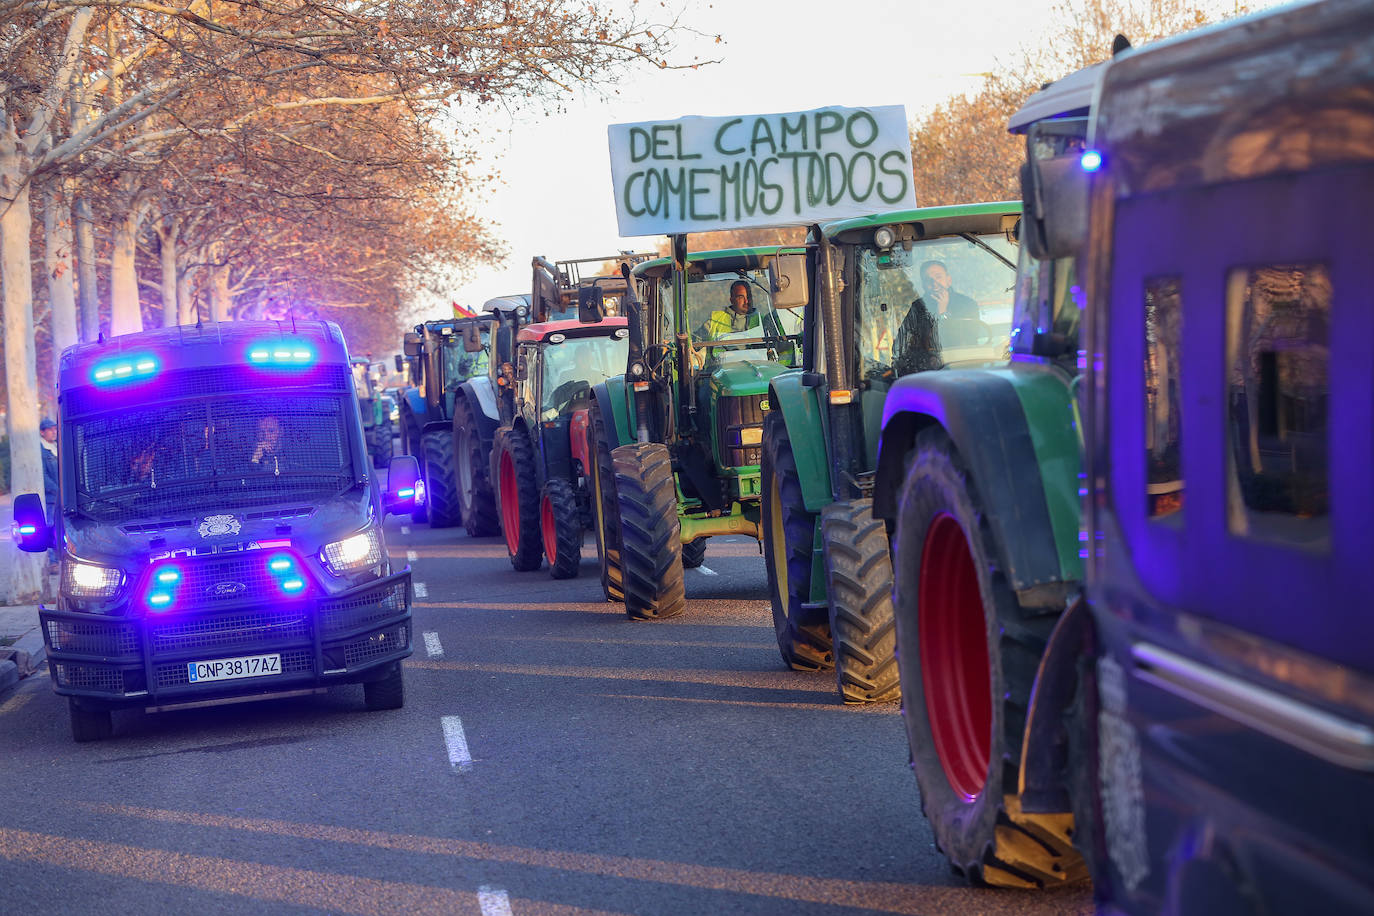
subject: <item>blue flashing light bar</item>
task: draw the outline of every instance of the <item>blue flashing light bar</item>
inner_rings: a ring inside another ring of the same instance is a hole
[[[415,488],[404,488],[397,491],[397,497],[403,499],[409,498],[415,495]]]
[[[309,365],[314,361],[315,353],[309,345],[298,341],[277,341],[275,342],[265,342],[251,346],[247,353],[247,361],[256,365],[279,367],[299,367]]]
[[[134,380],[145,380],[155,374],[159,368],[159,362],[155,357],[146,354],[101,361],[94,366],[91,373],[91,381],[97,385],[109,385]]]
[[[171,602],[172,598],[171,594],[166,592],[153,592],[148,597],[148,602],[151,606],[160,608],[165,607]]]
[[[1080,159],[1080,166],[1086,172],[1094,172],[1100,169],[1103,163],[1103,158],[1101,153],[1096,150],[1090,149],[1083,152]]]
[[[36,533],[37,529],[35,525],[22,525],[17,528],[17,533],[21,536],[30,536]]]
[[[283,590],[288,593],[297,593],[301,591],[305,588],[305,581],[299,577],[284,580],[280,583]]]
[[[288,559],[283,557],[279,557],[269,561],[269,569],[274,572],[284,572],[290,570],[294,564]]]
[[[158,582],[165,584],[172,584],[180,581],[180,573],[174,569],[164,569],[157,573],[156,578]]]

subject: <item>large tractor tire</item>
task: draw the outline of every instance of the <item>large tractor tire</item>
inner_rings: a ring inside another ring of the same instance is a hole
[[[612,452],[621,522],[623,582],[627,615],[633,619],[656,619],[677,616],[685,610],[685,595],[676,489],[668,448],[660,443],[622,445]]]
[[[454,470],[453,437],[445,430],[432,430],[422,435],[421,442],[424,458],[424,474],[426,486],[426,503],[430,528],[447,528],[457,526],[461,521],[461,512],[457,499]]]
[[[944,430],[934,427],[921,433],[901,491],[895,539],[895,591],[897,646],[906,731],[923,809],[932,826],[936,841],[955,869],[973,883],[1024,888],[1059,886],[1085,875],[1083,863],[1066,832],[1046,829],[1044,820],[1022,814],[1017,796],[1022,739],[1035,674],[1056,617],[1023,611],[997,560],[999,553],[974,482]]]
[[[871,498],[834,502],[823,509],[821,521],[825,571],[829,601],[829,628],[834,647],[834,662],[839,690],[845,704],[896,701],[901,693],[895,655],[895,629],[892,600],[892,569],[885,523],[873,516]]]
[[[499,431],[496,438],[497,494],[502,527],[512,566],[518,571],[532,571],[541,568],[543,552],[540,528],[539,497],[532,444],[526,431],[518,426]]]
[[[393,455],[394,445],[393,427],[389,421],[373,427],[369,432],[369,440],[374,465],[378,468],[387,468]]]
[[[813,562],[815,516],[805,509],[799,477],[788,433],[781,413],[774,411],[765,415],[761,466],[763,538],[768,583],[776,636],[782,660],[792,669],[806,671],[827,669],[833,666],[832,642],[825,608],[808,606]]]
[[[576,577],[579,571],[583,538],[582,516],[572,484],[567,479],[553,478],[546,483],[540,504],[540,523],[545,555],[547,559],[551,576],[556,579],[566,579]]]
[[[621,559],[621,530],[613,462],[604,422],[595,403],[590,410],[592,442],[595,466],[591,475],[593,526],[597,549],[599,576],[604,598],[609,602],[622,602],[624,598]]]
[[[700,537],[682,545],[681,556],[684,569],[694,569],[700,567],[704,561],[709,538]]]
[[[87,708],[76,697],[69,697],[69,708],[71,732],[74,741],[79,743],[106,740],[113,734],[111,709],[106,708]]]
[[[463,522],[469,537],[492,537],[500,533],[500,525],[495,496],[489,472],[489,456],[484,454],[477,419],[467,400],[460,396],[455,401],[454,420],[455,475]]]

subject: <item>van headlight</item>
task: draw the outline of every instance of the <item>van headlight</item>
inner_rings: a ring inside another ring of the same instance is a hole
[[[335,574],[356,572],[380,564],[382,560],[382,549],[379,531],[376,527],[371,527],[349,537],[325,545],[321,552],[321,558],[329,570]]]
[[[75,598],[110,598],[117,594],[122,586],[124,577],[121,570],[87,562],[68,556],[63,564],[61,589],[65,595]]]

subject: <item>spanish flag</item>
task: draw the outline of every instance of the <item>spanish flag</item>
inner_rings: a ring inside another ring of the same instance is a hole
[[[453,316],[456,318],[467,318],[476,316],[476,312],[458,304],[456,301],[452,301]]]

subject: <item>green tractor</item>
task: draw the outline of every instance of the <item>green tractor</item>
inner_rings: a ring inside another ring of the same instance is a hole
[[[598,473],[592,475],[602,586],[608,600],[624,600],[628,616],[635,619],[671,618],[685,609],[684,569],[701,565],[708,536],[743,533],[759,538],[761,485],[759,466],[769,380],[800,359],[802,319],[799,310],[806,302],[805,252],[774,247],[687,253],[684,236],[674,236],[674,256],[641,263],[631,272],[625,267],[630,352],[626,374],[594,387],[589,426]]]
[[[921,209],[844,220],[811,229],[810,238],[816,275],[804,323],[810,330],[801,365],[770,380],[762,459],[764,551],[777,640],[783,660],[798,671],[835,667],[840,693],[847,704],[894,700],[900,695],[891,592],[888,526],[873,511],[872,498],[883,404],[896,378],[926,370],[998,364],[1008,359],[1016,253],[1013,231],[1021,210],[1019,201]]]
[[[368,452],[373,464],[379,468],[387,467],[393,454],[395,429],[391,413],[391,399],[383,394],[380,386],[382,364],[374,363],[363,357],[351,357],[350,366],[354,388],[358,400]]]
[[[404,357],[397,355],[398,371],[408,360],[411,386],[402,393],[400,416],[402,453],[414,455],[420,460],[425,493],[425,501],[413,513],[415,522],[427,520],[432,528],[453,527],[463,520],[458,495],[452,427],[456,394],[466,380],[488,374],[488,356],[483,346],[494,318],[488,314],[474,317],[445,319],[425,322],[404,336]]]

